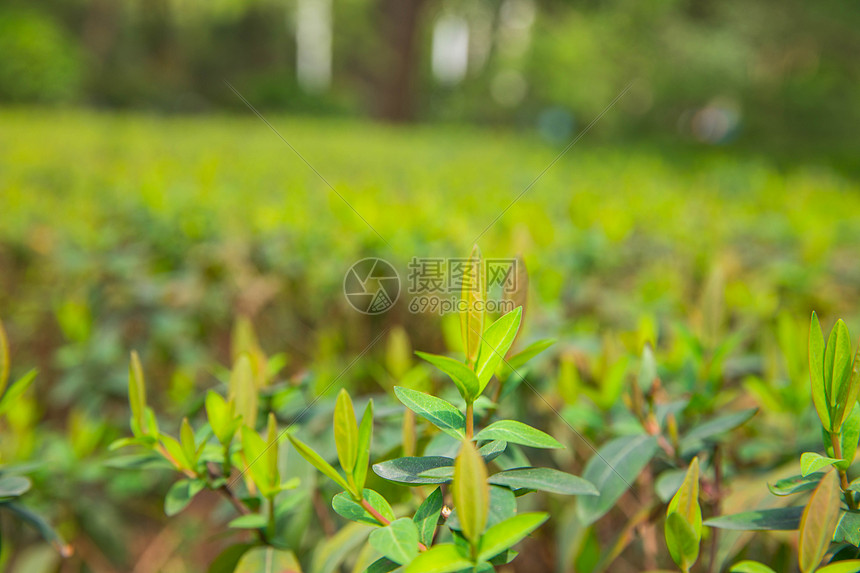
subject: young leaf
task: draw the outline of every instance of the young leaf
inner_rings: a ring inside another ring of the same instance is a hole
[[[367,509],[353,499],[345,492],[341,492],[332,498],[332,507],[336,513],[349,520],[368,524],[378,526],[382,525]],[[366,501],[381,515],[390,522],[394,521],[395,517],[390,505],[380,494],[373,490],[365,488],[362,493],[362,498]]]
[[[834,532],[838,524],[840,509],[840,490],[835,471],[831,471],[821,481],[819,485],[813,493],[802,515],[799,531],[798,556],[800,567],[802,573],[809,573],[817,568],[829,548]]]
[[[486,466],[471,441],[465,441],[455,462],[452,490],[453,498],[464,536],[476,547],[486,523],[489,507],[489,487],[487,483],[487,477]]]
[[[420,352],[416,352],[417,355],[438,368],[450,377],[454,382],[462,398],[468,403],[472,402],[478,397],[479,384],[478,379],[474,371],[463,363],[448,357]]]
[[[616,438],[599,449],[597,454],[591,457],[587,463],[582,477],[596,486],[601,495],[578,498],[577,513],[582,524],[589,525],[605,514],[628,488],[655,454],[658,448],[657,439],[653,436],[640,435]]]
[[[715,528],[721,529],[750,531],[757,530],[761,531],[790,530],[798,529],[804,508],[799,506],[756,510],[711,518],[705,521],[704,525]]]
[[[6,392],[0,398],[0,415],[4,414],[17,405],[17,401],[24,393],[34,380],[38,371],[33,368],[9,386]]]
[[[702,523],[701,511],[698,500],[699,482],[699,473],[698,458],[693,458],[683,482],[668,506],[665,527],[666,540],[671,556],[683,571],[687,571],[695,562],[698,557]]]
[[[418,533],[418,540],[425,545],[429,547],[432,542],[443,505],[443,496],[440,488],[436,488],[422,503],[417,510],[412,519],[416,526]]]
[[[503,420],[492,423],[482,430],[475,436],[475,440],[479,441],[484,440],[501,440],[509,443],[513,443],[538,448],[564,448],[564,446],[551,436],[524,423],[512,420]]]
[[[831,563],[816,570],[816,573],[856,573],[860,572],[860,560],[854,559],[850,560],[845,560]]]
[[[656,362],[653,351],[650,344],[646,344],[643,349],[638,378],[638,383],[643,392],[649,392],[654,382],[657,378],[657,369]]]
[[[678,513],[669,513],[666,520],[665,527],[665,532],[666,542],[671,556],[681,569],[686,573],[695,562],[698,556],[699,544],[699,540],[695,534],[690,524]]]
[[[182,447],[183,453],[186,459],[192,467],[196,466],[198,452],[193,431],[186,416],[182,421],[180,431],[180,443]]]
[[[824,364],[825,343],[819,320],[815,312],[812,313],[809,336],[809,364],[813,403],[823,426],[827,429],[831,428],[828,388],[825,383]]]
[[[470,256],[464,268],[461,293],[461,303],[465,305],[460,312],[461,332],[467,361],[470,365],[475,363],[481,343],[481,338],[484,328],[484,306],[486,297],[481,253],[477,245],[474,245]]]
[[[599,495],[598,491],[594,485],[580,477],[550,468],[520,468],[499,472],[489,477],[489,484],[509,487],[513,489],[530,489],[565,495]]]
[[[267,478],[273,490],[269,496],[273,496],[280,484],[280,477],[278,464],[279,450],[279,436],[276,418],[273,412],[270,412],[268,417],[266,449],[265,455],[267,459],[266,467],[267,471]]]
[[[475,368],[479,383],[479,395],[483,392],[493,375],[497,367],[501,363],[514,341],[522,319],[522,306],[504,315],[487,328],[482,337],[482,341]]]
[[[290,434],[287,435],[291,443],[300,454],[319,471],[331,479],[343,489],[353,494],[356,499],[360,498],[357,490],[354,490],[340,474],[318,454],[308,446]]]
[[[801,456],[801,475],[805,477],[812,473],[841,461],[840,459],[821,456],[820,454],[812,452],[804,452]]]
[[[369,464],[373,425],[373,400],[371,399],[365,409],[358,432],[357,458],[355,468],[353,472],[353,480],[357,489],[361,491],[364,487]]]
[[[268,526],[268,520],[267,516],[259,513],[252,513],[250,514],[242,515],[232,520],[228,523],[228,527],[234,529],[262,529]]]
[[[283,550],[270,547],[255,547],[244,553],[239,561],[234,573],[301,573],[301,567],[296,557],[292,551]]]
[[[779,480],[772,485],[768,483],[768,488],[773,495],[780,496],[785,496],[814,489],[818,484],[820,480],[825,474],[822,472],[815,472],[805,476],[799,475]]]
[[[398,399],[411,410],[432,423],[447,434],[459,439],[465,437],[465,417],[462,412],[448,402],[425,393],[401,387],[395,385],[394,392]]]
[[[481,539],[479,547],[478,560],[488,560],[505,550],[511,548],[548,519],[548,513],[525,513],[510,518],[488,529]]]
[[[334,433],[336,446],[341,466],[346,474],[352,474],[356,466],[358,443],[358,428],[351,398],[345,389],[341,389],[338,395],[334,413]]]
[[[241,355],[234,364],[229,381],[229,399],[234,402],[236,413],[241,416],[244,425],[253,429],[256,424],[258,405],[258,395],[254,377],[252,362],[247,353]]]
[[[850,386],[852,363],[852,346],[849,332],[844,322],[840,318],[831,332],[825,352],[825,377],[829,382],[829,390],[828,394],[829,400],[831,424],[831,430],[835,432],[840,430],[843,415],[846,409]]]
[[[169,490],[165,498],[164,511],[167,516],[172,516],[182,511],[205,486],[205,481],[197,479],[183,479],[174,483]]]
[[[146,392],[145,381],[141,364],[138,355],[136,351],[132,351],[130,360],[129,375],[129,399],[132,416],[141,432],[145,427],[144,412],[146,405]]]
[[[776,573],[773,569],[761,563],[755,561],[745,560],[732,566],[729,573]]]
[[[473,566],[472,561],[462,554],[459,548],[453,544],[449,543],[435,545],[426,551],[420,554],[405,568],[404,573],[453,573]]]
[[[269,460],[273,449],[277,455],[277,444],[267,444],[257,432],[244,425],[241,429],[241,439],[242,447],[247,466],[247,471],[263,495],[269,497],[277,493],[277,477],[270,475],[270,465]]]
[[[375,530],[370,533],[369,544],[381,554],[391,560],[402,565],[407,564],[413,560],[418,554],[418,531],[413,521],[408,518],[401,518],[393,521],[387,526]]]

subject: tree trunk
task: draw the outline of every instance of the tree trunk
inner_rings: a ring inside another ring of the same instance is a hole
[[[416,108],[416,73],[419,67],[418,35],[422,11],[428,0],[379,0],[380,28],[383,46],[382,57],[378,63],[376,84],[375,113],[378,117],[387,121],[402,122],[414,119]]]

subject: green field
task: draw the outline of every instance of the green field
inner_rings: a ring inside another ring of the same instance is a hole
[[[466,257],[476,240],[486,257],[522,256],[528,268],[530,287],[523,339],[555,337],[559,345],[538,367],[540,389],[565,419],[597,444],[631,424],[616,411],[645,340],[654,340],[661,370],[673,389],[692,397],[696,415],[724,408],[764,407],[741,446],[728,454],[738,475],[753,467],[773,471],[798,456],[816,438],[805,369],[806,327],[811,310],[817,310],[828,328],[839,316],[860,332],[860,183],[823,165],[798,162],[780,168],[766,156],[747,156],[729,148],[615,146],[601,137],[599,125],[529,187],[563,150],[528,132],[439,126],[400,128],[356,121],[271,115],[268,120],[337,191],[332,190],[278,136],[253,115],[183,117],[32,109],[0,110],[0,313],[10,337],[13,375],[39,367],[37,388],[10,421],[15,437],[0,448],[5,459],[40,455],[67,473],[68,482],[45,507],[67,536],[92,551],[76,559],[110,562],[123,571],[143,550],[125,545],[160,528],[159,503],[169,481],[147,477],[112,483],[100,505],[81,507],[81,499],[101,492],[105,444],[127,432],[127,353],[137,348],[151,376],[150,400],[173,428],[184,415],[198,411],[203,390],[219,385],[230,358],[230,332],[237,316],[250,315],[263,348],[287,361],[281,381],[307,398],[327,387],[381,330],[406,333],[413,349],[458,353],[455,317],[410,314],[407,294],[385,315],[369,319],[350,309],[342,293],[343,275],[353,262],[372,255],[390,260],[403,276],[412,257]],[[387,338],[341,380],[360,394],[383,393],[393,345]],[[532,395],[512,408],[563,433],[568,430]],[[171,571],[201,571],[206,545],[196,541],[195,550],[183,551]],[[589,449],[574,445],[555,461],[580,467]],[[71,454],[58,445],[64,428],[77,443]],[[279,407],[293,413],[296,397],[286,392]],[[183,522],[184,537],[202,515],[198,512]],[[558,547],[565,547],[566,529],[558,525]],[[144,517],[140,532],[127,512]],[[775,554],[773,547],[758,544],[756,551]],[[38,479],[50,483],[49,468]],[[755,493],[768,494],[760,480]]]

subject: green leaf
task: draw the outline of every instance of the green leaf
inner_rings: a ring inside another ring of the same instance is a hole
[[[384,557],[383,557],[373,562],[366,570],[364,573],[389,573],[399,568],[399,564]]]
[[[358,444],[358,427],[353,405],[350,397],[345,389],[341,389],[338,395],[334,412],[334,434],[337,451],[341,466],[345,473],[349,475],[353,473],[356,465]]]
[[[649,392],[654,382],[657,378],[657,366],[653,351],[650,344],[645,344],[643,349],[638,378],[639,385],[643,392]]]
[[[699,471],[698,458],[694,457],[686,473],[684,481],[668,505],[667,516],[664,529],[667,545],[674,561],[686,572],[692,566],[698,557],[702,523],[701,511],[698,500],[699,482]]]
[[[849,411],[842,424],[839,436],[841,449],[842,460],[834,464],[836,468],[844,471],[848,469],[854,459],[860,439],[860,406],[856,402]],[[825,450],[829,456],[833,456],[832,439],[829,434],[822,427],[822,435],[824,443],[829,445]]]
[[[374,464],[373,471],[379,476],[390,481],[411,484],[441,484],[450,482],[450,478],[442,477],[428,477],[424,475],[427,471],[442,467],[449,467],[453,465],[453,459],[439,456],[425,456],[423,457],[403,457]]]
[[[146,404],[146,389],[143,371],[137,351],[132,351],[131,354],[129,370],[129,402],[132,413],[132,417],[137,424],[138,428],[142,430],[145,428],[144,411]]]
[[[180,430],[180,442],[184,455],[186,459],[192,467],[192,468],[196,466],[198,451],[193,431],[187,418],[183,418]]]
[[[258,405],[258,394],[254,378],[253,367],[251,359],[247,353],[242,353],[234,364],[229,381],[229,398],[235,405],[235,412],[242,417],[242,423],[253,430],[256,424]]]
[[[10,367],[10,362],[8,342],[7,336],[2,321],[0,321],[0,395],[1,397],[8,383]]]
[[[485,463],[489,463],[506,451],[507,444],[504,440],[495,440],[485,444],[478,449],[479,453],[484,459]]]
[[[815,488],[820,480],[825,474],[822,472],[815,472],[805,476],[799,475],[779,480],[772,485],[768,483],[768,487],[771,493],[778,496],[785,496],[811,490]]]
[[[229,443],[235,434],[241,422],[234,414],[232,401],[228,403],[222,396],[211,390],[207,393],[205,400],[205,407],[209,423],[218,441],[223,445]]]
[[[247,463],[247,469],[253,481],[264,496],[269,497],[277,493],[278,481],[277,477],[270,474],[270,456],[273,450],[277,453],[277,443],[267,444],[259,434],[246,426],[241,427],[241,440],[243,452]]]
[[[460,312],[461,334],[467,361],[470,365],[475,363],[481,344],[481,336],[484,330],[484,305],[486,298],[486,287],[484,279],[481,253],[477,245],[474,245],[472,251],[464,269],[461,291],[461,300],[465,306]]]
[[[368,524],[376,526],[382,526],[375,517],[345,492],[341,492],[332,498],[332,507],[336,513],[349,520]],[[390,505],[380,494],[373,490],[365,488],[362,493],[362,498],[366,501],[381,515],[389,521],[393,521],[395,517]]]
[[[454,503],[457,510],[463,534],[473,545],[477,545],[486,524],[489,507],[489,487],[487,483],[487,475],[486,466],[471,441],[465,441],[455,461],[454,476],[451,488]]]
[[[342,488],[347,491],[353,493],[354,497],[358,497],[358,491],[352,489],[345,479],[327,462],[311,448],[289,433],[288,438],[297,451],[313,466],[322,473],[331,479]]]
[[[314,551],[313,557],[310,569],[311,573],[334,573],[340,570],[341,563],[348,558],[358,552],[358,547],[364,543],[371,529],[368,525],[359,523],[350,523],[341,529],[333,536],[318,544]]]
[[[494,486],[490,486],[489,501],[489,509],[485,529],[493,526],[515,515],[517,508],[516,497],[512,491],[508,487]],[[451,529],[458,532],[462,533],[462,527],[457,509],[454,508],[446,521],[446,525]]]
[[[416,526],[418,533],[418,540],[425,545],[429,547],[432,542],[444,502],[441,488],[436,488],[422,503],[417,510],[412,519]]]
[[[700,448],[703,442],[710,439],[725,433],[743,424],[753,417],[757,411],[756,407],[746,410],[719,416],[693,428],[686,433],[681,440],[680,444],[682,452],[691,452]]]
[[[469,559],[465,557],[455,545],[450,543],[442,543],[434,546],[418,555],[405,569],[404,573],[452,573],[469,568],[474,564]]]
[[[31,483],[28,478],[20,476],[0,476],[0,500],[17,497],[28,491],[31,487]]]
[[[749,560],[745,560],[732,566],[729,573],[776,573],[773,569],[759,562]]]
[[[522,375],[521,370],[525,367],[528,362],[554,344],[556,339],[543,339],[534,342],[521,351],[513,355],[505,361],[501,362],[495,371],[498,379],[505,380],[511,375],[517,372]]]
[[[465,438],[465,417],[461,411],[448,402],[425,393],[398,386],[394,386],[394,391],[398,399],[408,408],[432,423],[447,434],[459,439]]]
[[[159,437],[162,444],[169,455],[170,456],[169,461],[181,470],[188,469],[192,469],[188,461],[181,446],[177,440],[171,436],[166,434],[161,434]]]
[[[699,469],[698,458],[694,457],[686,473],[684,481],[668,505],[667,513],[679,513],[684,520],[690,525],[697,538],[697,543],[701,533],[702,522],[701,511],[698,500],[699,484]]]
[[[414,522],[408,518],[401,518],[393,521],[387,526],[374,530],[369,537],[369,542],[371,546],[384,556],[402,565],[407,564],[413,560],[418,554],[418,531]]]
[[[66,544],[54,528],[42,516],[26,507],[16,502],[7,502],[3,504],[3,508],[16,514],[18,518],[25,522],[38,531],[42,538],[53,545],[63,557],[69,557],[72,553],[72,548]]]
[[[454,382],[462,398],[468,403],[473,402],[479,393],[479,384],[478,379],[474,371],[463,363],[448,357],[420,352],[416,352],[417,355],[438,368],[449,376]]]
[[[230,546],[221,552],[210,565],[208,569],[208,573],[234,573],[236,568],[244,553],[251,549],[254,545],[245,543],[241,543]]]
[[[844,511],[841,515],[838,525],[833,537],[833,541],[837,543],[842,542],[849,543],[855,547],[860,547],[860,512],[852,511]]]
[[[292,551],[282,550],[269,547],[256,547],[244,553],[237,566],[235,573],[301,573],[301,567],[296,557]]]
[[[10,386],[0,400],[0,415],[4,414],[9,411],[12,407],[18,406],[17,401],[32,383],[38,371],[34,369],[29,371]]]
[[[502,440],[507,442],[539,448],[565,448],[555,438],[543,432],[521,422],[513,420],[502,420],[491,424],[479,432],[474,438],[476,441],[487,440]]]
[[[478,560],[488,560],[516,544],[537,528],[549,518],[548,514],[535,512],[517,515],[489,528],[480,540],[478,555]]]
[[[828,392],[829,388],[825,381],[824,364],[825,343],[819,320],[814,311],[812,315],[809,336],[809,363],[813,402],[823,427],[830,430],[831,424]]]
[[[509,350],[517,334],[522,318],[522,306],[517,308],[501,317],[488,327],[483,334],[475,370],[479,383],[479,394],[483,392],[493,375],[497,367]]]
[[[505,486],[514,489],[530,489],[565,495],[599,495],[598,491],[594,485],[580,477],[550,468],[520,468],[499,472],[489,477],[489,483],[496,485]]]
[[[365,409],[358,432],[357,458],[355,468],[353,472],[353,480],[357,489],[362,490],[365,484],[370,458],[370,452],[373,428],[373,400],[371,399]]]
[[[811,497],[802,515],[799,530],[798,556],[801,572],[808,573],[815,570],[821,562],[829,547],[839,521],[840,503],[840,491],[835,470],[823,478]]]
[[[164,511],[167,516],[172,516],[182,511],[205,486],[205,481],[197,479],[183,479],[174,483],[168,491],[164,503]]]
[[[699,541],[690,524],[678,513],[669,513],[666,519],[665,526],[665,531],[666,543],[672,558],[683,571],[687,572],[695,562],[698,556],[699,546]]]
[[[825,351],[825,380],[829,387],[828,395],[830,408],[831,430],[836,432],[840,429],[843,415],[846,409],[850,386],[853,353],[850,335],[845,322],[839,319],[831,332]]]
[[[703,525],[721,529],[750,531],[755,530],[767,531],[782,530],[794,530],[798,529],[804,508],[796,505],[796,507],[790,507],[756,510],[711,518],[705,521]]]
[[[257,513],[252,513],[237,517],[229,522],[228,527],[235,529],[262,529],[268,526],[268,519],[265,515]]]
[[[814,452],[806,452],[801,455],[801,476],[807,476],[812,473],[841,461],[841,459],[826,457]]]
[[[847,560],[831,563],[816,570],[816,573],[856,573],[860,572],[860,560],[853,559],[855,560]]]
[[[642,470],[654,456],[658,448],[657,439],[653,436],[640,435],[616,438],[603,446],[587,463],[582,477],[596,486],[601,495],[583,497],[577,500],[577,513],[582,525],[589,525],[604,515],[630,486]]]

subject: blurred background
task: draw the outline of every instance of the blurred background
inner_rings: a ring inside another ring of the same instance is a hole
[[[368,395],[391,385],[384,354],[392,344],[435,352],[456,351],[456,318],[409,313],[406,294],[390,312],[374,318],[355,313],[342,295],[343,274],[357,259],[380,255],[404,273],[411,257],[466,257],[476,240],[487,257],[521,256],[529,272],[527,338],[558,337],[559,349],[542,367],[547,394],[580,421],[584,402],[606,416],[614,403],[612,391],[601,399],[555,388],[558,375],[574,367],[597,388],[610,368],[640,354],[642,340],[653,339],[668,373],[696,380],[695,354],[730,336],[734,343],[702,377],[717,380],[747,403],[767,405],[774,414],[757,432],[784,431],[791,445],[770,452],[750,446],[747,462],[778,467],[805,440],[797,425],[798,405],[774,390],[805,388],[803,326],[815,308],[829,325],[839,316],[860,332],[860,160],[857,131],[860,124],[860,7],[850,2],[668,0],[659,2],[567,0],[122,0],[6,0],[0,8],[0,315],[10,336],[13,375],[38,367],[37,387],[0,423],[2,462],[40,459],[34,500],[77,550],[64,564],[29,531],[5,522],[1,561],[9,571],[203,571],[216,541],[194,537],[211,508],[193,506],[186,520],[167,526],[159,505],[170,476],[118,472],[104,465],[110,440],[127,434],[127,359],[131,348],[140,351],[150,380],[150,400],[169,425],[198,410],[204,389],[223,386],[233,324],[249,317],[265,350],[284,359],[279,384],[307,399],[327,386],[384,327],[398,334],[344,374],[344,384]],[[227,86],[228,81],[302,155],[301,159]],[[702,342],[695,352],[684,344],[690,328]],[[549,546],[561,572],[575,567]],[[598,442],[605,440],[597,426],[582,429]],[[568,143],[583,138],[553,165]]]

